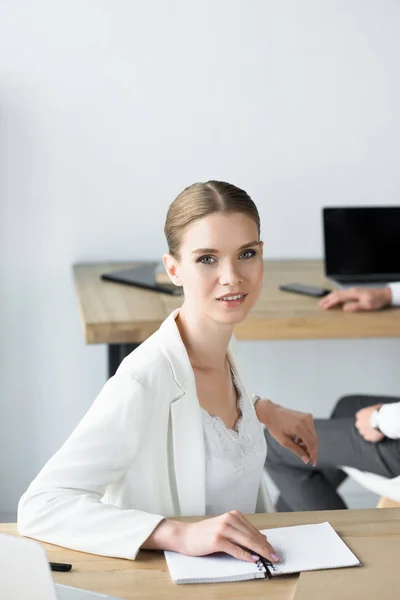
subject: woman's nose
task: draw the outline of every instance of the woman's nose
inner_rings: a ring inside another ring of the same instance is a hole
[[[220,275],[220,283],[223,285],[227,285],[234,286],[238,284],[241,280],[240,274],[233,264],[227,263],[222,267]]]

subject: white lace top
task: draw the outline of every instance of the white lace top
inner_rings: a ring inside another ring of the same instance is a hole
[[[257,417],[250,401],[240,388],[239,382],[233,374],[234,383],[238,393],[238,407],[240,416],[234,430],[227,428],[220,417],[211,415],[202,407],[206,462],[206,515],[218,515],[236,509],[244,513],[255,513],[258,492],[266,456],[266,444],[262,427]]]

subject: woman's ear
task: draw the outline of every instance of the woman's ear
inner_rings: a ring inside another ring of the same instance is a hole
[[[260,247],[262,256],[263,255],[264,243],[263,241],[260,241]]]
[[[163,258],[163,262],[167,273],[172,283],[177,286],[182,286],[181,280],[179,276],[178,269],[179,264],[175,257],[170,254],[164,254]]]

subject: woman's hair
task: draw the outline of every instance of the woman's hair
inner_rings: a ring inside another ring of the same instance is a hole
[[[164,230],[170,254],[178,259],[183,236],[187,228],[192,222],[214,213],[242,213],[251,218],[257,226],[259,237],[260,235],[260,219],[258,211],[253,201],[245,191],[229,183],[212,180],[204,183],[196,183],[184,189],[176,198],[169,207],[166,218]]]

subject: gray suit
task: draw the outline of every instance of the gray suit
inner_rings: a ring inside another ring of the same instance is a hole
[[[319,439],[319,456],[317,466],[305,465],[295,454],[279,445],[266,430],[266,436],[268,449],[265,467],[281,493],[276,506],[278,511],[300,511],[348,508],[336,489],[347,476],[338,466],[348,466],[392,478],[400,475],[400,439],[385,439],[378,443],[369,443],[362,438],[355,426],[355,413],[362,408],[376,404],[399,402],[400,398],[359,395],[343,397],[337,404],[329,419],[315,419],[315,426]]]

